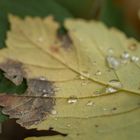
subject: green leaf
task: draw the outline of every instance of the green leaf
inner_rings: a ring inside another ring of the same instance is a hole
[[[56,0],[54,1],[58,2],[69,10],[74,16],[78,17],[87,18],[91,18],[95,17],[100,6],[101,2],[100,0]]]
[[[20,94],[24,93],[27,87],[26,86],[26,81],[24,80],[21,85],[17,86],[12,82],[6,78],[5,77],[3,73],[4,72],[0,72],[0,93],[5,93],[5,92],[10,94],[11,93],[15,93]]]
[[[8,119],[8,117],[7,116],[2,114],[1,112],[1,108],[0,110],[0,123]]]

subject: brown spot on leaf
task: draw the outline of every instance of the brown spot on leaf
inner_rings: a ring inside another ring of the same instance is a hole
[[[54,82],[50,82],[46,80],[36,79],[31,79],[29,80],[28,81],[28,90],[27,88],[28,92],[28,95],[37,96],[44,96],[45,93],[48,97],[54,96],[54,91],[55,93],[53,83]]]
[[[59,47],[57,45],[55,46],[56,45],[50,47],[50,51],[54,53],[58,53],[59,51]]]
[[[95,125],[96,128],[100,126],[96,124]]]
[[[22,62],[21,64],[20,62],[8,59],[8,61],[7,59],[4,63],[0,64],[0,69],[4,71],[5,73],[4,72],[5,77],[12,81],[14,84],[19,85],[22,83],[23,79],[24,75],[25,77],[25,72],[23,70]]]
[[[61,47],[66,50],[70,48],[71,48],[72,44],[72,41],[68,34],[58,34],[58,38],[59,40],[55,42],[55,44],[51,46],[50,47],[50,51],[53,53],[59,53],[59,52],[61,48]]]
[[[133,51],[137,50],[137,46],[138,47],[136,43],[134,43],[129,46],[127,47],[132,51]]]
[[[115,107],[112,108],[113,112],[114,111],[118,109]]]
[[[53,109],[53,108],[55,104],[55,99],[53,98],[54,94],[54,88],[53,83],[46,80],[34,79],[30,79],[28,82],[28,88],[26,92],[22,96],[12,95],[0,95],[0,106],[4,107],[2,111],[5,114],[9,115],[11,119],[12,118],[18,118],[17,123],[21,124],[24,127],[29,127],[32,125],[37,124],[41,121],[45,119],[46,119]],[[46,91],[47,96],[43,96],[44,94],[44,88]]]
[[[72,41],[69,35],[67,34],[63,35],[58,35],[59,38],[62,43],[62,47],[65,49],[67,49],[71,47],[72,43]]]

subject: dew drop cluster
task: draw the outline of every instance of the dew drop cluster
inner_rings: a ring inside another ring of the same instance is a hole
[[[139,61],[140,59],[139,57],[134,55],[130,55],[128,52],[125,51],[118,57],[112,55],[108,55],[106,58],[107,63],[109,68],[117,70],[115,69],[117,69],[124,64],[127,64],[131,62],[135,63]]]
[[[67,101],[69,104],[73,104],[77,103],[78,99],[76,98],[78,97],[72,96],[70,97],[69,97]]]

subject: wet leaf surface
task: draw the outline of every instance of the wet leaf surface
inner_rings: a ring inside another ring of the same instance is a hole
[[[20,95],[15,94],[11,95],[4,93],[0,95],[0,105],[3,106],[3,113],[7,114],[12,118],[18,118],[17,122],[30,129],[35,128],[39,130],[46,130],[53,127],[57,131],[67,134],[69,135],[65,137],[56,136],[54,137],[30,138],[28,140],[45,139],[83,139],[99,139],[103,137],[106,139],[125,139],[127,140],[133,137],[137,140],[140,136],[138,132],[139,126],[140,89],[140,80],[138,76],[140,73],[139,67],[140,47],[139,43],[135,39],[129,38],[119,31],[115,29],[108,29],[104,24],[94,21],[75,20],[71,19],[66,20],[65,26],[68,31],[67,36],[60,36],[57,32],[60,26],[51,16],[43,19],[36,17],[37,18],[26,17],[24,20],[11,15],[9,17],[11,26],[11,30],[7,34],[6,48],[0,50],[0,67],[4,72],[6,77],[14,83],[18,85],[25,79],[26,79],[28,87],[24,94]],[[121,133],[123,129],[125,133]]]

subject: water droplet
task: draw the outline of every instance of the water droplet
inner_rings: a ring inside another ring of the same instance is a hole
[[[68,124],[66,125],[69,127],[72,125]]]
[[[109,54],[113,54],[114,52],[112,48],[108,48],[108,52]]]
[[[46,93],[48,91],[45,89],[43,89],[43,93]]]
[[[89,78],[90,75],[89,74],[87,71],[82,71],[80,74],[80,79],[83,80],[87,78]]]
[[[43,37],[39,37],[38,40],[39,42],[43,42],[44,41]]]
[[[95,75],[99,76],[103,73],[102,72],[98,70],[95,74]]]
[[[139,57],[135,56],[132,56],[131,59],[132,62],[138,62],[139,61]]]
[[[111,56],[107,56],[107,62],[109,67],[113,69],[117,69],[120,65],[120,60],[115,57]]]
[[[82,70],[81,75],[88,78],[90,75],[88,72],[89,71],[83,71]]]
[[[56,115],[57,113],[57,111],[56,110],[52,110],[51,113],[52,115]]]
[[[77,102],[77,97],[73,96],[71,96],[68,100],[67,102],[70,104],[73,104]]]
[[[42,96],[44,97],[48,97],[48,94],[46,90],[43,90],[43,92]]]
[[[122,59],[129,59],[130,58],[130,54],[127,52],[123,52],[123,54],[121,56]]]
[[[87,80],[83,80],[81,84],[82,86],[86,86],[88,83],[88,81]]]
[[[123,52],[123,54],[121,56],[122,60],[121,58],[121,63],[124,64],[128,64],[126,63],[130,62],[130,54],[127,52]]]
[[[39,79],[43,81],[47,80],[46,79],[45,77],[40,77]]]
[[[34,122],[34,125],[36,125],[40,122]]]
[[[118,91],[118,90],[112,87],[107,87],[105,91],[105,93],[113,93]]]
[[[102,109],[105,111],[108,109],[104,108]]]
[[[88,106],[92,106],[94,103],[95,102],[89,101],[88,102],[86,105]]]
[[[86,78],[82,75],[80,75],[80,79],[83,80]]]
[[[115,88],[119,88],[117,89],[122,88],[122,83],[118,80],[114,79],[109,81],[109,85]]]

